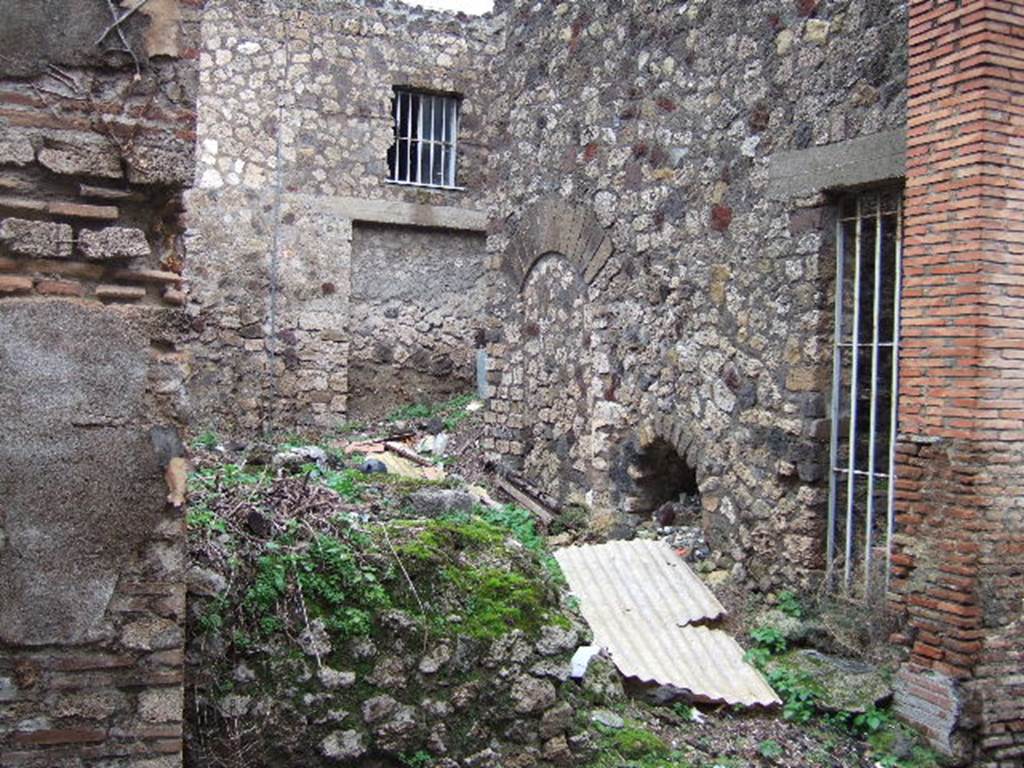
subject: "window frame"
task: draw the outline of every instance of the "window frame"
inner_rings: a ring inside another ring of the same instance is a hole
[[[388,173],[386,183],[399,186],[448,191],[464,191],[465,187],[458,185],[458,134],[461,124],[462,96],[454,93],[400,86],[394,86],[391,113],[394,140],[387,156]],[[440,153],[440,183],[434,183],[436,152]],[[425,106],[429,102],[429,126],[424,124]],[[431,179],[423,181],[424,159]],[[440,114],[440,138],[437,138],[437,114],[439,108]],[[404,145],[405,155],[405,171],[403,174],[401,154]],[[411,171],[415,162],[415,174]]]
[[[901,186],[889,185],[849,191],[840,198],[836,223],[836,263],[833,338],[833,364],[830,409],[830,443],[827,545],[827,566],[831,587],[840,586],[847,596],[854,587],[854,566],[857,561],[854,532],[858,516],[864,532],[864,550],[859,565],[864,569],[863,599],[869,599],[878,594],[872,578],[875,517],[875,482],[886,481],[884,591],[888,592],[895,518],[895,465],[898,424],[900,324],[902,287],[903,191]],[[891,362],[888,410],[888,449],[882,470],[877,465],[879,393],[884,384],[879,375],[879,351],[890,346]],[[882,341],[882,260],[891,254],[883,252],[885,220],[891,219],[892,256],[891,293],[892,326],[889,341]],[[867,389],[869,412],[867,469],[858,469],[858,404]],[[853,288],[849,335],[844,330],[847,269],[852,269]],[[870,306],[861,297],[865,265],[872,268]],[[866,484],[865,508],[857,508],[855,499],[858,477]],[[862,324],[861,312],[870,311],[870,340],[860,340]],[[862,348],[870,352],[870,369],[862,380],[859,368]],[[873,256],[865,258],[865,229],[873,226]],[[850,351],[849,382],[844,382],[844,347]],[[845,452],[839,449],[843,418],[847,419]],[[838,556],[842,561],[842,577],[837,586],[835,568]],[[844,230],[852,222],[854,231],[852,244]],[[843,550],[837,553],[841,521]],[[893,206],[882,206],[887,195],[895,201]],[[874,210],[865,210],[873,198]]]

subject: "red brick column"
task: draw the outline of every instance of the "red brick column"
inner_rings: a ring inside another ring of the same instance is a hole
[[[910,659],[902,672],[898,706],[906,718],[922,726],[935,743],[948,751],[976,750],[980,765],[1008,765],[1024,756],[1024,685],[1020,672],[1024,578],[1024,210],[1024,3],[1019,0],[910,0],[908,135],[900,398],[897,479],[898,534],[894,562],[893,600],[906,615]],[[972,744],[959,737],[973,730],[979,738]]]

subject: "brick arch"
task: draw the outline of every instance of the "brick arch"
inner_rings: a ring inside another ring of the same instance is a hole
[[[682,420],[667,414],[659,414],[643,423],[637,433],[638,437],[637,443],[639,448],[649,447],[656,439],[661,439],[673,446],[678,454],[683,459],[700,474],[703,455],[703,449],[698,439],[687,429]]]
[[[517,232],[502,257],[502,270],[521,292],[535,265],[546,255],[559,254],[569,261],[586,284],[592,284],[613,253],[612,242],[591,211],[585,207],[571,205],[559,197],[542,199],[529,208],[521,219]]]
[[[704,451],[700,441],[684,424],[684,420],[671,415],[660,414],[642,421],[625,443],[620,443],[622,452],[615,463],[619,466],[618,476],[622,479],[629,478],[627,486],[619,486],[624,495],[619,498],[624,511],[632,513],[649,513],[650,494],[658,495],[666,489],[658,487],[671,476],[684,481],[685,475],[676,475],[675,471],[688,469],[694,493],[698,492],[699,485],[705,478],[703,463]],[[661,464],[666,459],[650,452],[658,446],[675,452],[675,456],[667,466]],[[663,474],[666,469],[673,470],[669,475]],[[680,466],[672,468],[676,461]]]

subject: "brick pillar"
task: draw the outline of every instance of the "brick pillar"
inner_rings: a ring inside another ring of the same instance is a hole
[[[1024,172],[1024,3],[1019,0],[912,0],[910,4],[908,138],[897,493],[898,533],[894,557],[893,599],[906,616],[909,660],[901,672],[897,704],[903,716],[923,729],[937,747],[976,759],[978,765],[1011,765],[1024,756],[1024,683],[1020,676],[1024,573]]]

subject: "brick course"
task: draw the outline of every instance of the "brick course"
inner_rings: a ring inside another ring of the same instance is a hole
[[[899,701],[906,717],[921,726],[938,746],[970,756],[972,746],[948,734],[953,727],[978,731],[976,765],[1012,765],[1024,755],[1024,704],[1019,677],[1024,549],[1021,466],[1024,457],[1024,354],[1024,191],[1024,147],[1018,141],[1024,127],[1024,89],[1017,74],[1024,66],[1024,6],[998,0],[929,0],[910,4],[908,131],[904,276],[897,498],[899,536],[894,560],[893,599],[907,616],[908,676],[932,674],[956,684],[957,694],[930,698],[919,686],[905,685]]]

